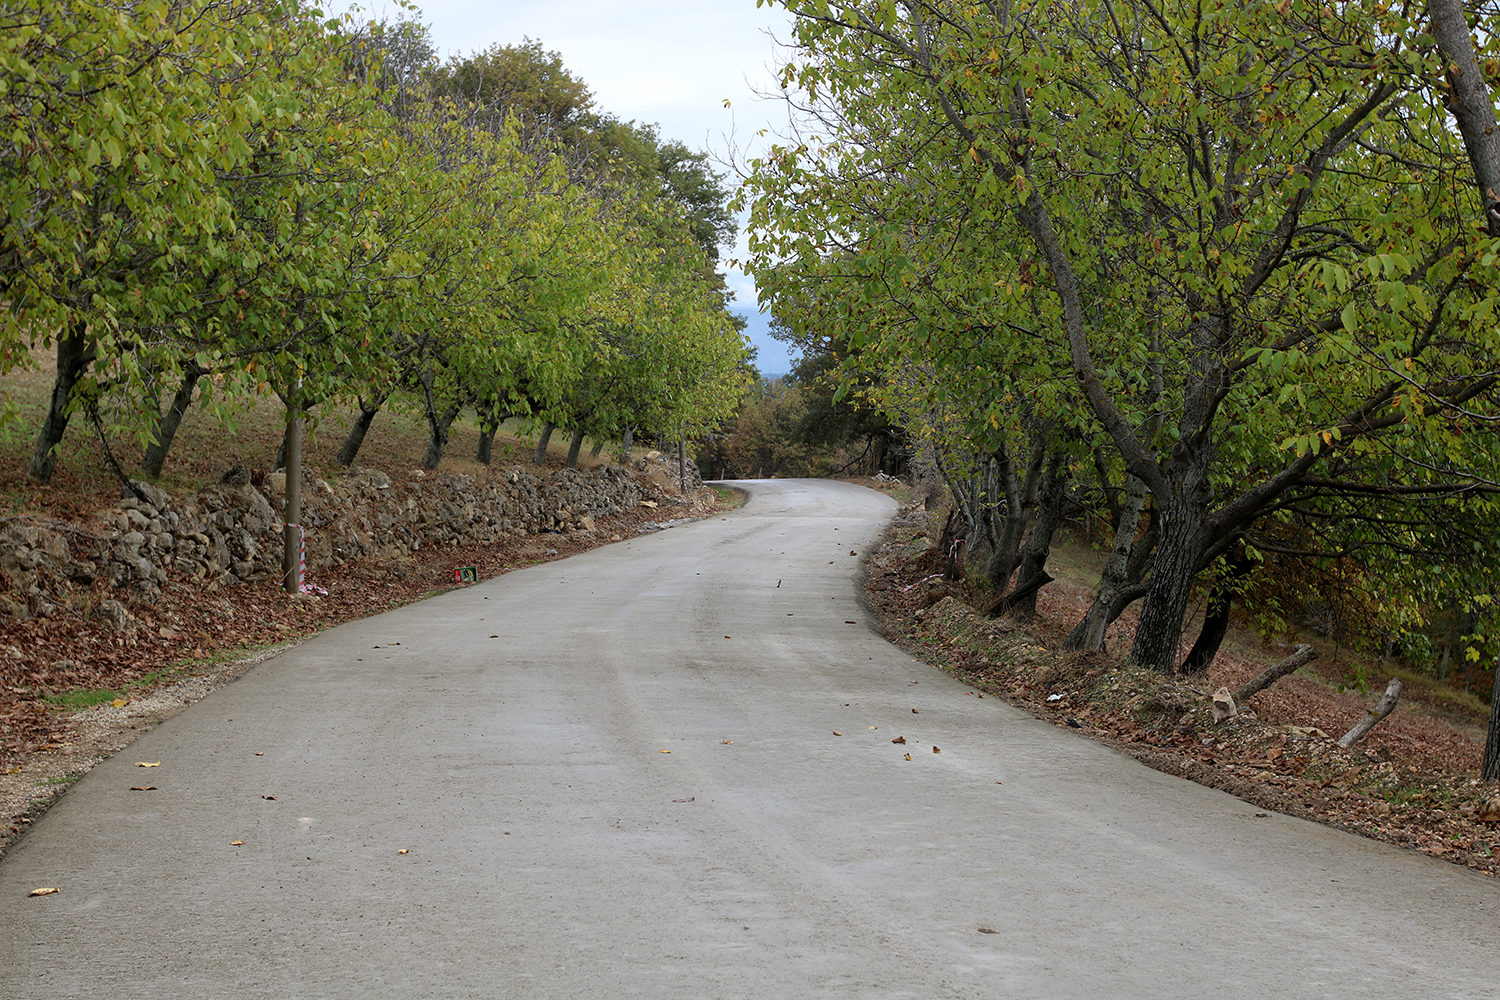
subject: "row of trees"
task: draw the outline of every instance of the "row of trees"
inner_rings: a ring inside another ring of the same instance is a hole
[[[1109,519],[1114,543],[1093,606],[1069,645],[1099,649],[1106,626],[1133,602],[1143,601],[1132,661],[1162,671],[1207,669],[1238,593],[1274,570],[1285,607],[1332,579],[1378,596],[1392,631],[1414,630],[1436,614],[1482,616],[1492,603],[1500,345],[1494,312],[1500,293],[1500,158],[1489,86],[1500,40],[1471,30],[1457,1],[1420,6],[1302,0],[1043,0],[1035,3],[929,0],[783,0],[795,17],[795,52],[781,79],[802,131],[753,163],[743,198],[752,215],[749,269],[794,337],[833,336],[845,389],[883,408],[935,457],[959,504],[966,559],[1024,614],[1042,584],[1053,531],[1071,508]],[[1185,657],[1181,645],[1190,598],[1198,585],[1208,587],[1206,624]]]
[[[715,267],[719,245],[734,234],[721,185],[702,155],[596,111],[588,89],[535,41],[439,63],[420,24],[331,20],[290,0],[136,0],[116,5],[30,0],[0,10],[0,253],[0,373],[29,363],[38,346],[56,348],[57,378],[29,471],[34,482],[48,481],[69,419],[81,409],[145,444],[145,470],[159,474],[183,412],[195,397],[222,409],[274,390],[295,415],[317,405],[356,400],[361,413],[339,459],[353,462],[366,429],[387,400],[403,397],[426,412],[431,433],[424,465],[436,466],[461,411],[480,415],[482,460],[501,420],[519,414],[601,436],[637,425],[687,434],[728,414],[747,381],[747,348]]]

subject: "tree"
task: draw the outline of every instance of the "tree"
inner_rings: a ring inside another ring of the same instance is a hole
[[[1024,8],[903,2],[789,3],[806,57],[789,65],[785,79],[840,127],[825,144],[782,147],[755,167],[756,277],[777,294],[797,294],[813,276],[839,272],[860,309],[890,300],[914,319],[892,332],[878,326],[864,341],[924,361],[954,353],[1026,361],[1034,373],[1065,372],[1067,387],[1037,380],[1024,388],[1045,394],[1041,412],[1097,429],[1124,470],[1148,488],[1158,534],[1132,659],[1160,670],[1172,670],[1195,577],[1240,542],[1246,530],[1339,456],[1360,455],[1350,471],[1384,475],[1403,462],[1418,490],[1471,488],[1486,482],[1486,466],[1462,461],[1427,462],[1460,408],[1490,412],[1497,348],[1492,329],[1473,321],[1494,302],[1494,258],[1469,252],[1459,221],[1467,215],[1442,118],[1424,99],[1425,56],[1407,48],[1401,18],[1377,5],[1128,5],[1083,2]],[[988,245],[987,252],[956,267],[943,253]],[[992,399],[964,396],[982,413]],[[1080,400],[1087,420],[1068,416]]]

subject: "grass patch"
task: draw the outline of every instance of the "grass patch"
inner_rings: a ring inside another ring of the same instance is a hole
[[[68,711],[75,711],[90,708],[116,700],[124,696],[121,693],[111,689],[78,689],[55,694],[45,695],[43,699],[46,703]]]
[[[177,661],[149,672],[116,688],[81,688],[43,696],[46,703],[66,712],[78,711],[109,703],[164,683],[169,683],[199,673],[204,667],[232,662],[256,654],[256,649],[237,648],[230,650],[222,650],[203,660],[186,659]]]
[[[83,775],[80,773],[70,773],[63,775],[45,779],[37,783],[43,786],[61,786],[68,785],[78,780]]]
[[[722,502],[736,508],[744,505],[747,501],[748,495],[742,491],[720,485],[708,484]]]

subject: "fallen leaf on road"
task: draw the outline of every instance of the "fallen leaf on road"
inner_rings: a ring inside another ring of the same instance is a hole
[[[869,730],[877,730],[879,726],[873,726],[873,725],[868,727]]]
[[[909,761],[913,760],[912,759],[911,755],[908,753],[904,755],[905,760]]]
[[[998,785],[1003,785],[1003,782],[998,780],[995,783]]]
[[[895,744],[905,744],[906,740],[904,736],[894,738],[891,742]]]
[[[851,550],[849,554],[851,556],[856,556],[857,552],[853,550]]]
[[[998,932],[994,929],[982,927],[977,929],[979,933],[990,934],[997,934]]]
[[[838,731],[833,731],[833,735],[838,736],[843,736],[842,732]]]
[[[776,585],[776,588],[780,588],[782,581],[779,579]]]
[[[245,842],[241,840],[234,840],[230,842],[231,846],[243,846]]]
[[[262,795],[262,799],[270,801],[277,801],[276,796]]]
[[[919,710],[915,708],[912,709],[912,714],[919,714]]]
[[[727,635],[723,637],[726,639],[731,639],[732,637]]]
[[[262,752],[256,752],[255,755],[258,756],[262,756],[265,754]]]
[[[44,887],[32,890],[28,895],[32,897],[49,895],[59,893],[60,889],[53,887]]]
[[[695,801],[695,797],[689,797],[687,798],[675,799],[673,803],[689,803]]]
[[[735,742],[731,740],[720,740],[721,744],[727,745],[731,745]]]
[[[857,621],[853,620],[845,620],[846,625],[847,624],[857,624]]]
[[[135,766],[140,767],[160,767],[161,761],[156,762],[136,762]]]
[[[491,635],[488,637],[492,638],[496,638],[500,636],[496,635]]]
[[[409,853],[409,849],[401,849],[397,851],[399,855],[405,855]]]
[[[131,786],[130,791],[143,791],[158,790],[158,786]]]
[[[931,751],[935,754],[938,754],[942,752],[939,747],[933,746]]]
[[[667,754],[672,752],[668,749],[661,749],[660,748],[659,753]]]

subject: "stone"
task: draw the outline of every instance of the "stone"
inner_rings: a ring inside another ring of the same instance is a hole
[[[284,496],[286,484],[286,474],[282,472],[273,472],[266,475],[265,480],[265,486],[268,492],[274,496]]]
[[[225,472],[220,480],[221,484],[234,487],[243,487],[251,484],[251,474],[243,465],[235,465]]]
[[[165,491],[154,485],[137,480],[129,480],[129,487],[122,487],[122,496],[129,498],[138,495],[144,497],[146,503],[160,511],[170,506],[170,497]]]

